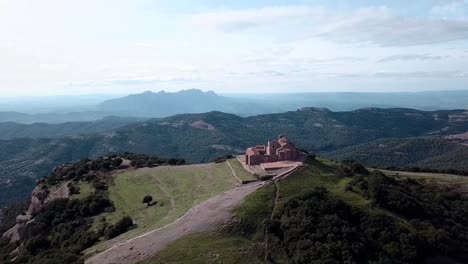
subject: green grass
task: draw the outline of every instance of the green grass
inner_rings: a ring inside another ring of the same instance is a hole
[[[149,260],[141,262],[140,264],[201,264],[212,263],[235,264],[257,264],[264,263],[255,257],[255,243],[244,238],[233,236],[222,236],[212,233],[202,233],[187,236],[174,242],[156,256]]]
[[[226,233],[215,235],[211,233],[204,233],[188,236],[175,242],[152,259],[140,264],[179,263],[264,263],[256,256],[263,252],[262,244],[257,242],[262,241],[263,232],[261,228],[264,220],[270,217],[273,209],[276,192],[275,184],[270,184],[247,196],[242,205],[235,209],[234,214],[237,221],[234,232],[241,231],[254,232],[254,237],[248,239],[236,237]],[[357,206],[366,206],[369,202],[357,194],[345,190],[345,186],[352,179],[335,174],[336,167],[317,161],[313,161],[308,166],[300,169],[283,181],[279,182],[280,194],[278,207],[292,197],[311,191],[317,187],[324,187],[334,196],[350,204]],[[258,253],[244,255],[245,249],[252,249],[257,248]]]
[[[246,198],[242,205],[235,209],[234,213],[237,220],[237,228],[253,227],[257,230],[249,230],[255,232],[251,238],[234,237],[228,233],[215,234],[211,233],[204,233],[188,236],[176,241],[152,259],[140,264],[179,263],[183,264],[187,263],[264,263],[257,257],[262,251],[263,232],[261,229],[263,221],[269,217],[273,209],[276,192],[275,184],[270,184],[258,190]],[[290,198],[304,194],[313,190],[317,187],[322,187],[328,190],[330,195],[362,210],[370,210],[369,201],[354,192],[346,191],[345,187],[351,181],[351,177],[345,177],[335,173],[340,164],[331,161],[323,160],[313,160],[305,167],[298,169],[293,175],[278,183],[280,190],[278,209]],[[412,173],[408,175],[400,172],[398,176],[436,181],[449,181],[453,183],[460,181],[467,182],[468,178],[448,177],[438,175],[416,174]],[[398,217],[384,210],[378,210],[378,213],[384,213],[396,218],[403,224],[406,223]],[[257,251],[256,255],[245,251],[254,247]],[[389,176],[396,176],[395,172],[385,171]]]
[[[109,197],[114,204],[115,210],[114,212],[104,214],[95,220],[95,227],[104,216],[108,222],[115,223],[124,216],[130,216],[138,224],[136,228],[112,240],[101,243],[87,251],[87,253],[103,250],[115,242],[132,237],[168,224],[180,217],[192,207],[210,198],[233,188],[237,182],[226,163],[211,164],[180,166],[164,166],[153,168],[145,168],[126,172],[115,176],[114,182],[109,188]],[[149,207],[142,203],[144,195],[151,195],[157,203]]]
[[[273,209],[274,201],[276,190],[273,184],[269,184],[271,185],[266,186],[247,196],[242,205],[235,209],[234,213],[236,219],[240,220],[244,225],[253,226],[261,226],[261,224],[264,219],[269,217]]]
[[[454,175],[450,174],[436,173],[414,172],[393,171],[385,170],[380,170],[388,176],[404,178],[410,178],[424,182],[430,183],[445,184],[468,184],[468,177],[466,176]],[[369,170],[375,170],[374,168]]]
[[[78,184],[79,189],[79,193],[78,194],[74,194],[69,198],[74,199],[81,199],[85,198],[94,193],[95,189],[94,188],[90,183],[81,181]]]
[[[235,174],[242,180],[242,183],[246,183],[254,181],[258,180],[257,179],[253,174],[245,169],[239,161],[239,160],[235,158],[233,159],[229,159],[228,161],[231,165],[234,170]]]
[[[359,207],[365,207],[368,205],[369,201],[365,199],[361,196],[355,193],[345,190],[346,186],[352,178],[340,176],[336,173],[334,163],[324,163],[318,160],[314,160],[306,167],[300,169],[291,176],[280,183],[280,191],[281,197],[280,201],[286,200],[289,197],[306,193],[311,191],[317,187],[322,187],[326,189],[337,198],[351,205]]]

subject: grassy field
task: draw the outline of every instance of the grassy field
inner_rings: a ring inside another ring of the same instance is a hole
[[[116,211],[101,215],[94,223],[99,223],[103,216],[111,224],[116,222],[124,216],[130,216],[138,226],[136,228],[112,240],[101,243],[86,251],[89,253],[103,250],[113,243],[163,226],[170,223],[184,214],[192,207],[210,198],[233,188],[237,183],[226,163],[216,164],[188,165],[184,166],[164,166],[153,168],[145,168],[126,172],[115,176],[114,182],[109,189],[109,197],[114,204]],[[148,207],[142,202],[144,195],[151,195],[157,203]]]
[[[244,169],[244,168],[240,162],[235,158],[233,159],[229,159],[228,161],[231,165],[236,175],[241,179],[243,183],[246,183],[258,180],[253,174]]]
[[[244,238],[232,236],[222,236],[212,233],[203,233],[201,234],[189,235],[175,242],[162,251],[155,257],[139,264],[200,264],[212,263],[235,264],[256,264],[265,263],[255,257],[255,243]]]
[[[277,208],[281,208],[282,204],[293,197],[309,192],[318,187],[326,188],[333,197],[337,198],[351,205],[368,211],[370,201],[355,193],[346,190],[346,186],[352,178],[342,176],[337,173],[340,164],[332,161],[319,159],[313,161],[307,166],[300,169],[276,186],[272,184],[263,187],[247,197],[243,204],[235,210],[235,218],[240,222],[240,228],[258,228],[253,238],[244,238],[234,237],[228,233],[213,234],[209,233],[203,233],[196,235],[188,236],[177,241],[151,259],[141,264],[179,263],[260,263],[261,258],[256,258],[262,252],[263,230],[260,230],[265,219],[269,218],[272,212],[277,189],[279,187],[279,196]],[[386,175],[397,177],[408,177],[423,181],[454,184],[461,183],[468,184],[468,177],[461,177],[450,175],[446,175],[422,173],[408,173],[388,171],[383,171]],[[246,248],[257,248],[257,253],[247,252],[245,245],[250,245]],[[379,214],[387,212],[379,210]]]
[[[249,249],[259,245],[251,240],[244,238],[233,237],[229,234],[219,235],[214,235],[211,233],[203,233],[197,235],[189,236],[179,240],[172,244],[152,259],[142,263],[147,264],[172,263],[265,263],[255,256],[262,252],[263,248],[256,248],[260,252],[252,253],[245,253],[245,245],[249,245]],[[287,179],[279,183],[280,195],[278,206],[283,202],[292,197],[312,190],[317,187],[323,187],[327,189],[334,195],[346,202],[358,206],[366,206],[369,202],[355,193],[345,191],[345,187],[350,179],[336,174],[334,164],[326,164],[319,161],[313,161],[308,166],[298,170]],[[275,184],[271,184],[258,190],[247,197],[243,204],[234,211],[235,218],[240,220],[242,228],[257,227],[261,227],[264,220],[269,217],[273,209],[276,192]],[[231,257],[224,257],[227,253]],[[209,256],[217,256],[214,259]]]

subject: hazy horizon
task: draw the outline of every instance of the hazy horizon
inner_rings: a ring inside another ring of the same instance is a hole
[[[126,94],[143,92],[148,89],[174,91],[196,87],[205,87],[218,93],[341,92],[383,92],[459,90],[468,88],[468,0],[395,1],[287,1],[236,1],[232,3],[221,3],[217,1],[185,1],[109,0],[97,1],[86,0],[77,2],[54,0],[35,1],[19,0],[0,0],[0,97],[18,96],[98,94]]]
[[[100,93],[66,94],[42,95],[30,95],[4,96],[0,94],[0,100],[22,100],[46,98],[53,98],[60,99],[78,97],[85,97],[95,99],[102,99],[100,98],[109,99],[123,97],[130,95],[139,94],[146,92],[159,93],[157,92],[176,93],[188,90],[199,90],[203,92],[213,92],[220,96],[234,96],[236,97],[244,95],[249,96],[264,94],[262,95],[290,95],[310,93],[325,94],[355,93],[370,94],[405,94],[418,93],[459,92],[468,92],[468,89],[437,90],[406,91],[298,91],[286,92],[282,91],[260,92],[253,91],[247,92],[219,92],[211,89],[189,88],[184,89],[167,91],[169,90],[147,90],[134,92],[130,91],[126,93]]]

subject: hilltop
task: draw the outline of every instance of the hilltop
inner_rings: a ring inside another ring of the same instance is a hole
[[[357,163],[339,163],[320,158],[306,161],[306,165],[284,177],[264,182],[256,182],[241,186],[226,162],[208,164],[168,166],[166,164],[182,164],[180,160],[168,160],[143,155],[123,154],[121,162],[117,156],[62,166],[37,187],[27,214],[35,217],[35,221],[19,228],[20,254],[25,254],[18,263],[64,263],[81,263],[88,257],[87,263],[136,263],[142,259],[144,264],[169,263],[206,263],[214,260],[224,263],[263,263],[266,258],[276,263],[309,263],[320,260],[335,263],[349,261],[357,263],[391,262],[410,263],[430,263],[431,259],[441,262],[463,263],[468,260],[467,238],[459,235],[467,232],[466,209],[468,205],[468,181],[466,177],[452,175],[383,171],[368,169]],[[151,206],[143,204],[141,200],[147,194],[155,198]],[[5,259],[12,248],[3,242],[1,251]],[[38,204],[39,193],[44,190],[49,190]],[[39,228],[42,222],[54,227]],[[127,216],[132,220],[124,225]]]
[[[458,235],[466,233],[468,197],[468,178],[447,175],[395,172],[373,170],[369,171],[360,169],[354,173],[352,168],[359,168],[354,164],[341,164],[321,159],[312,161],[305,167],[283,180],[260,189],[246,198],[245,202],[234,210],[234,218],[229,224],[210,231],[186,236],[165,248],[157,256],[141,263],[148,264],[171,263],[207,263],[215,261],[222,263],[263,263],[267,260],[273,263],[465,263],[468,259],[467,237]]]

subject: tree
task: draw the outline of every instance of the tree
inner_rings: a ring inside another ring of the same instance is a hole
[[[149,195],[148,195],[144,197],[142,202],[147,204],[148,207],[153,200],[153,197]]]
[[[123,160],[121,158],[117,157],[118,158],[113,159],[112,164],[112,166],[117,168],[118,167],[122,164]]]

